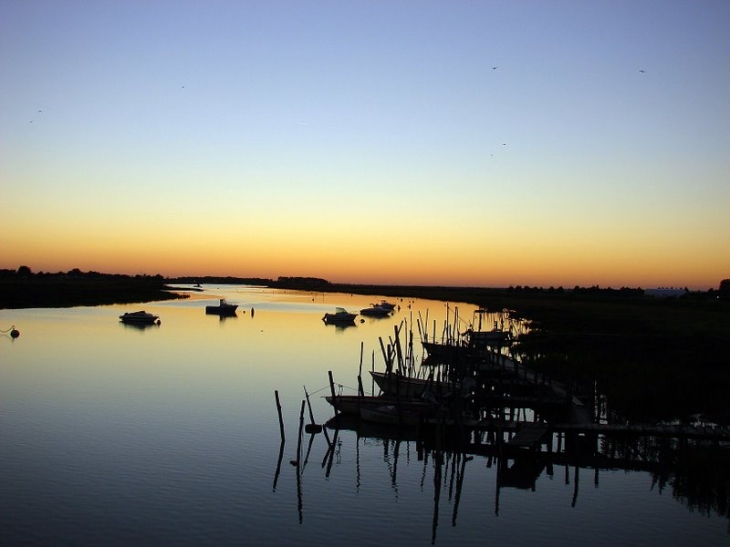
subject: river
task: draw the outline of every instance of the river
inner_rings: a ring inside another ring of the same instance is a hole
[[[308,390],[316,423],[325,423],[334,413],[323,397],[329,393],[328,371],[343,394],[355,392],[358,370],[383,369],[380,339],[387,344],[400,324],[403,333],[414,332],[414,364],[419,365],[417,318],[437,332],[458,311],[462,331],[476,309],[471,304],[392,299],[399,307],[391,318],[358,318],[354,326],[342,328],[322,323],[321,316],[339,306],[355,312],[380,297],[273,290],[259,287],[206,285],[188,299],[141,304],[53,309],[0,310],[0,330],[14,325],[21,336],[0,335],[0,545],[328,545],[336,542],[354,546],[511,544],[516,545],[727,545],[730,538],[727,510],[716,502],[727,494],[707,492],[671,466],[612,465],[597,468],[557,459],[537,464],[514,461],[510,470],[492,456],[425,449],[411,435],[356,428],[327,431],[334,448],[322,433],[298,439],[300,409]],[[120,323],[119,314],[143,309],[160,316],[161,324],[141,329]],[[240,305],[236,318],[205,315],[204,307],[223,297]],[[275,392],[281,401],[286,441],[282,447]],[[365,376],[366,391],[373,388]]]

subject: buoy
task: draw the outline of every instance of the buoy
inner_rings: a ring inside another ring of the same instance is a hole
[[[20,336],[20,332],[16,329],[12,329],[10,333],[11,337],[14,339],[19,337]]]

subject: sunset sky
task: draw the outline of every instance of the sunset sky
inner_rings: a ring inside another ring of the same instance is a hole
[[[110,273],[260,277],[315,276],[335,282],[489,286],[715,287],[730,274],[730,7],[728,0],[485,1],[40,1],[4,0],[0,10],[0,268],[55,272],[76,268]]]

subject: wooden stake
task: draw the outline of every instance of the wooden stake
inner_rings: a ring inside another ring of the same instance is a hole
[[[281,440],[283,444],[285,441],[285,433],[283,420],[282,413],[282,408],[280,403],[278,391],[275,389],[275,397],[277,408],[280,428]]]

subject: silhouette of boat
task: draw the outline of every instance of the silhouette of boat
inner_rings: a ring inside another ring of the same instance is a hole
[[[120,320],[124,323],[138,325],[150,325],[155,323],[159,324],[159,316],[149,313],[145,311],[139,311],[135,312],[127,312],[119,316]]]
[[[218,305],[210,305],[206,306],[206,314],[231,316],[236,314],[237,304],[228,303],[225,298],[220,300]]]
[[[344,324],[353,323],[357,315],[358,314],[349,312],[341,307],[335,307],[335,313],[325,313],[322,319],[326,324]]]
[[[361,309],[360,314],[364,316],[377,317],[387,317],[392,313],[393,309],[384,307],[379,304],[374,304],[370,307]]]

